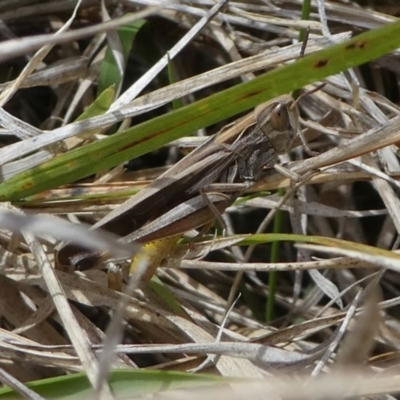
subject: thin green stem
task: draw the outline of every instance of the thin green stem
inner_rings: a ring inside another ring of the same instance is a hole
[[[275,298],[277,279],[277,271],[270,271],[268,278],[268,288],[269,294],[266,307],[266,321],[267,323],[271,322],[274,318],[275,314]],[[278,210],[275,215],[274,219],[273,228],[273,233],[282,233],[283,216],[283,212],[280,210]],[[271,262],[276,264],[279,260],[280,241],[274,241],[271,246]],[[278,189],[278,196],[283,196],[286,192],[282,189]]]
[[[268,323],[274,319],[275,309],[275,298],[277,279],[277,273],[273,271],[269,273],[268,282],[268,286],[269,294],[266,307],[266,322]],[[275,215],[274,219],[273,232],[276,233],[281,233],[283,220],[283,214],[281,210],[278,210]],[[271,262],[279,262],[279,253],[280,245],[279,241],[272,242],[271,253]],[[301,20],[308,20],[310,16],[311,4],[311,0],[304,0],[303,2]],[[302,42],[305,40],[306,34],[306,29],[301,29],[299,33],[299,41]],[[283,189],[279,189],[278,194],[280,196],[284,196],[285,193]],[[294,93],[293,95],[295,99],[298,95]]]
[[[311,8],[311,0],[304,0],[303,2],[301,18],[303,20],[309,20]],[[305,30],[304,28],[300,30],[299,36],[299,40],[300,42],[304,41],[304,39],[306,35],[306,28]]]

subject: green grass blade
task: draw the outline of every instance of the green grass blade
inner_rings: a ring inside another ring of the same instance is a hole
[[[204,99],[126,130],[103,140],[84,146],[44,163],[39,166],[18,175],[0,185],[0,201],[15,200],[86,177],[99,171],[110,168],[127,160],[137,157],[201,128],[212,124],[249,109],[262,102],[281,94],[290,92],[307,84],[344,70],[367,62],[394,50],[400,46],[400,21],[362,34],[342,44],[336,45],[305,57],[291,64],[264,74],[251,81],[240,84]]]
[[[171,371],[121,369],[112,371],[109,380],[111,386],[116,399],[123,398],[132,398],[162,391],[209,386],[229,382],[228,379],[211,375],[186,373]],[[84,373],[76,373],[74,374],[32,382],[26,385],[45,398],[71,400],[89,398],[93,397],[93,391],[91,386]],[[3,388],[0,391],[0,399],[16,399],[20,398],[13,389]]]
[[[94,101],[84,111],[77,119],[76,121],[80,121],[100,115],[103,115],[109,108],[114,100],[115,94],[115,86],[110,86],[102,91]]]
[[[168,73],[169,83],[172,84],[176,82],[177,82],[176,73],[173,60],[170,59],[168,53]],[[172,101],[172,106],[173,110],[176,110],[183,107],[183,102],[181,98],[177,98]]]
[[[400,255],[389,250],[379,248],[359,243],[346,240],[320,236],[302,235],[297,234],[270,233],[266,234],[255,234],[247,236],[244,240],[236,245],[251,245],[267,243],[278,241],[285,241],[307,243],[330,247],[356,251],[362,253],[369,254],[373,256],[379,256],[386,257],[400,262]]]
[[[121,77],[113,55],[110,49],[108,47],[100,69],[98,88],[97,94],[102,93],[107,88],[111,86],[115,86],[115,88],[119,88],[122,83],[122,77]],[[126,62],[132,47],[134,39],[141,28],[146,22],[146,20],[137,20],[131,24],[123,26],[117,29],[117,32],[121,42],[124,54],[125,63]]]

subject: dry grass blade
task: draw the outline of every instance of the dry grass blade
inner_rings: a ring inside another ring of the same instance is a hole
[[[174,59],[179,53],[210,21],[220,10],[226,2],[226,0],[219,0],[210,10],[206,15],[201,18],[198,22],[172,49],[149,70],[146,74],[127,90],[124,94],[120,96],[118,100],[113,103],[111,110],[116,110],[133,100],[148,84],[151,81],[167,66],[169,61]]]
[[[56,308],[70,339],[74,346],[86,371],[89,380],[94,388],[97,386],[98,364],[94,354],[90,348],[90,343],[87,336],[83,331],[77,321],[65,296],[64,291],[54,272],[45,252],[40,243],[28,234],[24,234],[25,239],[36,259],[41,270],[41,273],[54,302]],[[106,383],[102,387],[102,395],[106,398],[112,398],[110,389]]]
[[[48,45],[41,48],[30,61],[25,67],[18,77],[11,85],[4,89],[0,97],[0,106],[2,107],[9,101],[11,97],[18,89],[22,85],[23,81],[27,79],[48,54],[51,50],[52,46]],[[58,35],[68,30],[76,17],[76,14],[82,2],[79,0],[76,5],[73,13],[70,18],[55,35]]]
[[[4,42],[0,47],[0,55],[4,61],[30,52],[46,45],[52,45],[65,43],[99,33],[114,29],[118,27],[129,23],[138,19],[147,17],[155,12],[157,8],[155,7],[137,13],[133,15],[127,15],[111,21],[91,27],[81,29],[73,32],[69,32],[55,36],[54,34],[36,36],[33,38],[28,38],[11,40]]]
[[[98,251],[105,251],[112,252],[116,257],[125,258],[132,257],[140,246],[130,245],[117,241],[116,237],[106,232],[96,231],[89,231],[89,229],[79,225],[72,224],[55,217],[22,215],[14,212],[4,210],[0,212],[0,228],[9,230],[18,233],[22,233],[28,231],[37,235],[50,235],[56,239],[82,245],[87,248]]]
[[[11,375],[9,374],[5,371],[1,369],[0,370],[0,379],[3,384],[8,386],[12,388],[18,393],[22,396],[29,398],[33,400],[42,400],[45,399],[37,394],[37,393],[23,385],[19,382]]]

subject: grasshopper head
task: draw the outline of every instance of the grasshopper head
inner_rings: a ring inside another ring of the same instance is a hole
[[[299,116],[293,99],[289,96],[283,96],[273,101],[255,108],[257,122],[261,130],[268,138],[272,146],[278,154],[282,154],[290,150],[291,147],[299,129]]]

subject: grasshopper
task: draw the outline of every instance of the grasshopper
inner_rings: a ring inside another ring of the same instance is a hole
[[[127,241],[136,241],[143,244],[167,238],[173,238],[169,243],[175,243],[177,237],[188,231],[205,225],[211,222],[234,202],[236,198],[255,183],[263,173],[263,168],[273,166],[277,160],[277,155],[287,152],[291,147],[294,139],[299,131],[299,118],[294,100],[288,94],[257,106],[252,112],[210,138],[156,179],[144,189],[129,199],[95,224],[92,228],[101,228],[123,237]],[[58,252],[57,258],[60,264],[71,264],[81,270],[92,268],[104,258],[98,254],[85,252],[82,248],[68,244]]]

